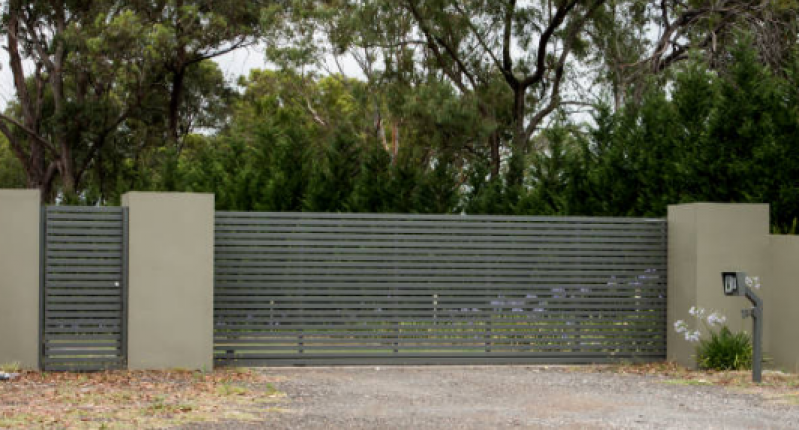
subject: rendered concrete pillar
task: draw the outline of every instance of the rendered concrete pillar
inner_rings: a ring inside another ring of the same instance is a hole
[[[696,321],[689,313],[689,309],[694,306],[720,312],[727,317],[727,324],[731,330],[751,332],[751,320],[742,319],[740,310],[752,306],[742,297],[724,297],[721,281],[721,271],[745,271],[750,276],[758,276],[767,280],[767,269],[766,254],[769,248],[769,206],[765,204],[728,204],[696,203],[668,207],[669,238],[668,243],[668,317],[667,358],[689,367],[695,367],[695,343],[688,342],[682,336],[675,333],[673,325],[676,320],[685,320],[692,327],[697,326]],[[767,318],[770,311],[768,300],[764,308]],[[765,351],[770,351],[767,340],[763,345]],[[766,319],[766,331],[768,331],[768,319]]]
[[[129,249],[128,364],[130,369],[211,369],[213,365],[213,275],[214,253],[214,195],[208,194],[131,192],[123,195],[122,204],[129,207]]]
[[[767,356],[772,359],[771,367],[794,372],[799,372],[799,236],[789,235],[771,235],[770,240],[770,248],[767,256],[768,268],[768,274],[762,281],[762,296],[764,303],[764,337],[769,347]]]
[[[23,368],[36,369],[39,365],[40,278],[40,194],[38,190],[0,190],[0,364],[19,363]]]

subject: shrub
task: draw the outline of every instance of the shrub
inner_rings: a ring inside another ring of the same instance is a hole
[[[752,347],[750,338],[746,332],[732,333],[727,326],[722,326],[718,332],[711,331],[710,335],[710,339],[702,339],[697,347],[697,363],[701,369],[714,370],[737,370],[750,369],[752,365]]]
[[[727,318],[717,312],[708,313],[704,308],[692,307],[688,312],[696,321],[696,326],[693,330],[689,324],[682,320],[675,321],[674,328],[676,332],[683,335],[686,341],[696,343],[696,358],[699,368],[706,370],[738,370],[752,368],[752,345],[748,334],[744,332],[733,334],[725,324]],[[747,285],[754,288],[759,288],[759,280],[755,278],[747,278]],[[709,335],[709,339],[704,336],[698,326],[704,326]]]

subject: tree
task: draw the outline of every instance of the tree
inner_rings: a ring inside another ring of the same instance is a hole
[[[254,43],[259,33],[259,22],[261,9],[266,5],[265,1],[170,0],[155,2],[136,1],[132,3],[132,9],[152,26],[153,32],[151,48],[157,58],[164,73],[164,83],[168,91],[166,115],[167,121],[166,137],[176,148],[180,149],[180,140],[188,127],[183,121],[187,120],[183,106],[186,96],[186,79],[191,67],[210,59],[223,55]]]
[[[142,165],[150,155],[142,152],[171,142],[175,152],[181,150],[178,140],[198,127],[218,126],[224,116],[222,99],[229,96],[223,77],[217,68],[201,62],[236,48],[250,40],[254,21],[256,6],[225,5],[214,2],[121,3],[114,1],[78,2],[50,1],[23,2],[14,0],[9,3],[3,16],[5,36],[16,97],[0,117],[0,130],[26,171],[26,186],[42,190],[43,199],[52,200],[56,194],[78,195],[89,189],[103,195],[116,186],[115,178],[126,169],[141,177]],[[110,176],[106,168],[114,168]]]
[[[649,58],[652,70],[656,72],[664,70],[673,64],[688,59],[692,52],[701,52],[712,69],[724,69],[730,62],[733,50],[741,34],[748,34],[761,62],[776,72],[786,66],[797,43],[797,36],[799,3],[793,0],[763,1],[739,0],[659,0],[653,21],[658,25],[660,35]]]
[[[50,198],[54,180],[58,175],[65,193],[74,193],[93,158],[106,142],[106,137],[129,115],[129,109],[120,109],[116,102],[136,95],[131,86],[121,89],[114,83],[121,73],[126,73],[133,64],[125,64],[126,57],[114,53],[128,52],[111,46],[109,50],[91,43],[92,35],[96,36],[108,28],[120,29],[110,43],[118,47],[127,43],[136,29],[125,31],[114,25],[134,21],[129,14],[112,12],[110,3],[75,4],[64,2],[25,2],[11,0],[4,15],[5,33],[10,67],[17,97],[9,112],[0,115],[0,130],[7,138],[12,149],[26,171],[28,187],[42,189],[43,198]],[[105,51],[109,55],[101,62],[95,63],[92,52]],[[34,71],[28,75],[23,66],[24,60],[32,62]],[[111,25],[100,19],[94,20],[99,16],[105,18]],[[137,81],[133,74],[128,74],[129,79]]]

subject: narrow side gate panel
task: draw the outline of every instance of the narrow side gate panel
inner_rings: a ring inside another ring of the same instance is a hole
[[[125,368],[126,362],[126,331],[125,326],[127,267],[127,208],[66,207],[59,206],[44,208],[44,258],[42,300],[43,306],[41,355],[43,369],[85,371]]]
[[[661,219],[560,217],[528,217],[218,212],[216,218],[215,257],[215,360],[221,365],[273,365],[390,363],[573,363],[663,359],[666,348],[666,221]]]

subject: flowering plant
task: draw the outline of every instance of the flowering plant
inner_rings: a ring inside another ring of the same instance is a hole
[[[698,344],[696,348],[696,356],[699,367],[705,369],[723,370],[732,369],[744,369],[751,366],[752,351],[749,337],[745,332],[733,334],[726,325],[726,317],[717,311],[709,312],[705,308],[692,307],[689,311],[690,315],[696,319],[698,325],[693,330],[684,320],[679,320],[674,323],[674,328],[677,333],[682,334],[687,341]],[[700,325],[705,327],[710,339],[703,339]],[[759,288],[759,282],[753,281],[752,285],[758,285],[753,288]]]
[[[709,313],[703,308],[691,307],[688,313],[697,320],[698,325],[700,324],[705,325],[708,330],[718,326],[723,326],[726,322],[726,317],[718,312]],[[679,334],[683,334],[686,341],[695,343],[701,341],[701,332],[698,326],[696,329],[692,330],[684,320],[679,320],[674,323],[674,330]]]

